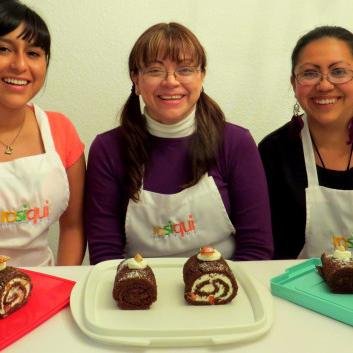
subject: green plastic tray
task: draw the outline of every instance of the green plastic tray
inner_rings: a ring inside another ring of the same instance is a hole
[[[286,269],[284,273],[271,279],[271,291],[273,295],[281,297],[299,305],[340,321],[353,326],[353,294],[332,294],[324,281],[317,271],[316,266],[321,264],[320,258],[313,258],[304,262]]]

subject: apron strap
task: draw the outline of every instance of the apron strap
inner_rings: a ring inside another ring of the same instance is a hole
[[[47,114],[39,107],[37,105],[33,104],[35,115],[40,129],[41,135],[45,150],[45,152],[54,151],[56,151],[53,139]]]
[[[304,127],[301,131],[301,137],[303,148],[306,170],[308,182],[308,186],[317,186],[319,185],[316,165],[313,146],[309,130],[306,114],[304,114],[302,118],[304,123]]]

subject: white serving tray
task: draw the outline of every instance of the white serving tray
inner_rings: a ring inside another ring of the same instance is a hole
[[[112,290],[117,267],[119,260],[106,261],[94,266],[86,277],[77,282],[71,293],[70,304],[73,316],[77,324],[85,334],[99,341],[110,344],[153,347],[162,346],[196,346],[213,345],[247,341],[256,339],[270,329],[273,321],[273,302],[272,297],[268,290],[244,272],[236,262],[228,261],[236,277],[239,287],[238,293],[231,303],[225,305],[199,306],[188,305],[184,299],[184,286],[182,276],[182,268],[186,258],[149,258],[148,262],[155,274],[157,283],[157,300],[149,310],[119,310],[112,296]]]

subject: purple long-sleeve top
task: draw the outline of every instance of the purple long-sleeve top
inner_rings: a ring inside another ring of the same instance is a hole
[[[213,177],[217,186],[230,219],[236,230],[236,250],[232,259],[237,260],[249,260],[272,259],[273,246],[267,186],[263,168],[256,145],[248,130],[228,122],[225,127],[222,145],[215,165],[209,170],[208,174]],[[92,143],[88,157],[85,206],[85,230],[89,245],[90,263],[95,264],[105,260],[124,258],[125,236],[125,221],[128,199],[124,182],[126,170],[122,158],[122,130],[118,127],[97,136]],[[165,194],[172,194],[182,191],[181,187],[191,180],[190,163],[188,148],[191,136],[179,138],[163,138],[150,135],[151,147],[150,158],[144,177],[144,188],[149,191]]]

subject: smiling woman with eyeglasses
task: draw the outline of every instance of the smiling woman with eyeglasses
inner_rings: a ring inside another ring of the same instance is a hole
[[[203,82],[206,72],[206,56],[202,45],[190,30],[177,23],[160,23],[149,28],[140,36],[132,49],[129,59],[129,72],[133,84],[131,93],[122,111],[120,127],[97,136],[90,149],[87,176],[85,228],[88,239],[91,263],[134,255],[138,251],[146,257],[180,257],[193,255],[203,245],[209,244],[217,248],[227,258],[242,260],[251,259],[268,259],[272,257],[272,238],[265,176],[255,143],[247,130],[226,122],[221,109],[203,90]]]
[[[292,54],[292,74],[291,81],[297,102],[294,107],[294,116],[291,121],[265,138],[259,145],[267,176],[270,195],[275,251],[275,258],[318,257],[325,251],[332,252],[332,237],[338,234],[349,247],[353,231],[353,163],[352,159],[353,123],[353,33],[344,28],[332,26],[317,27],[300,38]],[[300,106],[305,113],[300,116]]]

